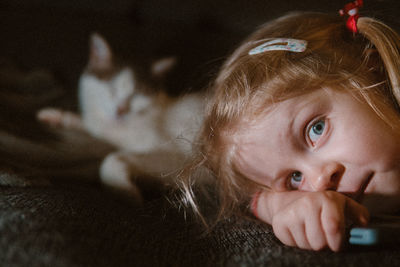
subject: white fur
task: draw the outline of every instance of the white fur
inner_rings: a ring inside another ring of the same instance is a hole
[[[79,83],[79,94],[82,128],[94,136],[105,140],[118,147],[118,151],[111,154],[106,157],[100,169],[100,177],[103,183],[114,188],[128,190],[139,199],[141,195],[134,184],[134,178],[143,175],[166,179],[166,177],[173,177],[182,166],[187,156],[191,154],[192,143],[198,132],[202,122],[204,99],[203,94],[191,94],[178,98],[172,98],[156,94],[148,95],[141,92],[132,69],[124,68],[109,80],[103,80],[88,72],[82,74]],[[61,125],[69,127],[66,122],[72,115],[68,112],[58,112],[55,116],[54,109],[40,111],[39,119],[48,123]],[[99,44],[99,36],[96,35],[94,47],[100,47],[101,51],[92,54],[104,56],[108,59],[111,55],[107,44]],[[164,61],[158,66],[153,66],[159,75],[163,66],[167,66]],[[103,62],[101,58],[96,58],[98,62]],[[89,64],[97,64],[93,59]]]

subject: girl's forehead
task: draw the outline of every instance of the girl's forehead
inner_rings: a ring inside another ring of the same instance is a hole
[[[326,105],[328,101],[335,97],[331,89],[319,89],[306,94],[304,94],[293,97],[280,101],[275,102],[271,100],[270,102],[264,103],[259,112],[245,112],[243,116],[239,122],[240,127],[237,129],[242,133],[246,132],[253,129],[258,129],[262,121],[270,120],[270,124],[273,121],[278,122],[281,120],[289,119],[297,115],[300,110],[302,110],[311,104],[315,106],[321,106]]]

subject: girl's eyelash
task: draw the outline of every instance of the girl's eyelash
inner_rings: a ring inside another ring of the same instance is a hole
[[[322,137],[325,133],[326,129],[326,123],[327,121],[325,117],[321,116],[318,116],[308,122],[304,128],[304,134],[303,132],[304,139],[309,146],[314,147],[318,140],[316,141],[311,140],[309,133],[317,123],[322,122],[323,122],[323,127],[322,132],[320,136]],[[319,140],[319,137],[318,138]]]
[[[295,170],[296,171],[291,171],[287,176],[285,180],[285,189],[292,190],[298,190],[303,179],[303,175],[302,172]]]

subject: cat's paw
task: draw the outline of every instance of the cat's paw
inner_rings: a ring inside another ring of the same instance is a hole
[[[40,110],[39,110],[37,114],[36,115],[37,119],[41,122],[47,124],[51,126],[61,126],[62,124],[62,111],[58,109],[52,108],[45,108]]]
[[[82,123],[81,119],[79,115],[71,112],[65,111],[55,108],[45,108],[40,110],[39,110],[37,114],[36,115],[38,120],[41,122],[53,127],[62,127],[72,129],[81,129],[82,127]]]
[[[137,186],[132,180],[132,174],[131,167],[128,162],[126,162],[122,156],[118,154],[109,154],[103,161],[100,168],[100,179],[103,184],[115,190],[125,194],[134,199],[136,202],[141,203],[143,199],[140,189]]]

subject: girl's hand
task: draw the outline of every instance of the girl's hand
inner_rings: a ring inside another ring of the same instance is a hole
[[[333,191],[309,192],[292,191],[288,192],[264,192],[260,197],[258,211],[259,218],[271,224],[275,234],[280,241],[289,246],[295,246],[304,249],[320,250],[327,247],[334,251],[339,251],[344,240],[346,222],[349,221],[361,225],[366,225],[368,221],[369,215],[368,211],[365,207],[348,197],[340,193]]]

